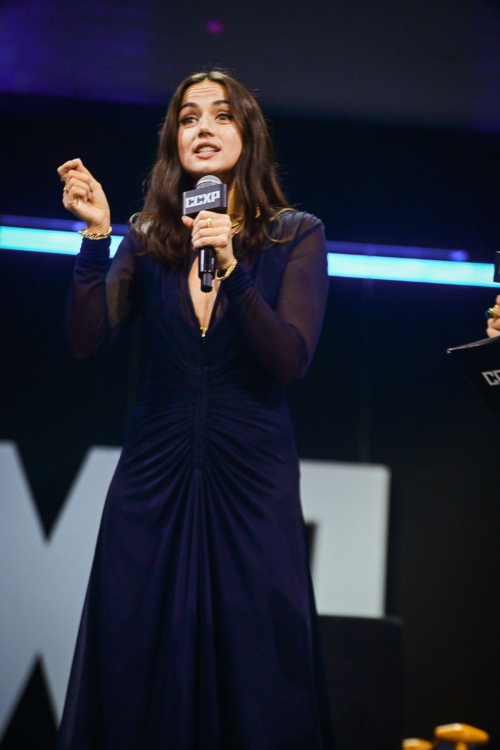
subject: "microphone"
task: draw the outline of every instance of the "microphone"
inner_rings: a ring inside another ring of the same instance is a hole
[[[195,190],[183,192],[183,214],[195,218],[202,209],[221,213],[227,213],[227,187],[217,176],[207,175],[198,180]],[[215,254],[213,246],[204,246],[199,250],[198,265],[198,273],[201,283],[201,291],[210,292],[213,287],[213,281],[215,274]]]

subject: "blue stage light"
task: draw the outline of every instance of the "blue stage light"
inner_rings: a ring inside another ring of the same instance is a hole
[[[493,282],[493,264],[434,260],[409,258],[403,258],[357,255],[344,255],[329,253],[328,258],[328,270],[330,276],[413,282],[490,287],[500,287]]]
[[[493,282],[493,264],[466,262],[462,261],[421,259],[413,257],[384,257],[374,252],[383,252],[383,248],[371,245],[372,254],[358,254],[335,252],[328,252],[328,270],[330,276],[400,281],[490,287],[500,287]],[[75,255],[79,250],[81,239],[76,232],[6,226],[0,226],[0,249]],[[122,238],[120,233],[111,238],[111,255],[114,255]],[[329,250],[338,244],[347,249],[347,244],[328,242]],[[409,255],[413,256],[416,248],[408,248]],[[451,258],[456,251],[441,251],[450,253]],[[406,248],[399,248],[402,254]]]
[[[0,248],[14,250],[51,253],[70,255],[77,255],[81,244],[81,236],[76,232],[49,230],[4,226],[0,226]],[[111,240],[111,254],[114,255],[123,236],[113,236]]]

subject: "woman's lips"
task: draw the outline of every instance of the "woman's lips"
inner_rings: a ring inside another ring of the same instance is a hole
[[[198,158],[206,159],[211,157],[219,153],[219,151],[207,151],[203,152],[195,152],[195,156]]]

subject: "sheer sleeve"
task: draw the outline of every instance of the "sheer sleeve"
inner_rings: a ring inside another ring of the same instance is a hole
[[[65,312],[65,323],[67,340],[71,351],[78,358],[84,358],[108,347],[119,332],[140,308],[140,283],[134,244],[130,231],[121,243],[111,263],[109,257],[110,239],[98,240],[83,239],[80,252],[77,258]]]
[[[223,285],[230,305],[235,309],[247,343],[262,365],[285,386],[299,379],[306,373],[316,347],[323,319],[328,290],[327,258],[323,224],[313,216],[307,216],[300,224],[296,240],[285,269],[276,309],[272,309],[264,299],[243,265],[239,263]]]

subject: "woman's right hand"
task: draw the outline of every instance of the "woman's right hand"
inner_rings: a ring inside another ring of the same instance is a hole
[[[491,318],[488,318],[486,332],[489,338],[500,336],[500,317],[495,317]],[[492,309],[496,312],[500,314],[500,295],[496,297],[496,302]]]
[[[81,159],[74,159],[66,162],[57,169],[58,174],[65,185],[63,191],[63,204],[65,208],[87,224],[87,228],[94,233],[106,233],[110,226],[110,212],[109,205],[102,187],[83,164]]]

